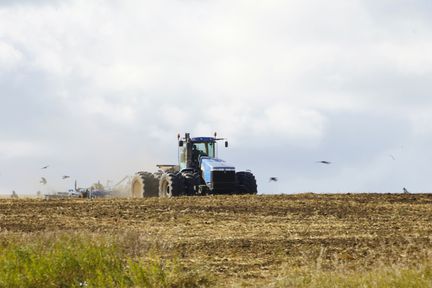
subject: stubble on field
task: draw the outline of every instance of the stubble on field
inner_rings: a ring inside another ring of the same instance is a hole
[[[332,195],[298,194],[300,195],[260,196],[187,197],[168,199],[102,199],[98,200],[76,199],[66,200],[6,199],[0,200],[0,238],[18,235],[30,239],[44,233],[82,233],[107,237],[122,244],[132,257],[144,257],[150,253],[155,253],[164,258],[175,258],[186,267],[200,267],[215,276],[219,283],[251,285],[273,283],[294,269],[313,269],[317,271],[371,271],[380,267],[412,267],[432,257],[432,194],[352,194]]]

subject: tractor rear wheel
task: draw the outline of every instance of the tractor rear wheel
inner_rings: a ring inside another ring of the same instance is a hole
[[[184,179],[182,175],[181,174],[167,173],[163,173],[159,181],[159,197],[163,197],[168,198],[178,196],[180,196],[184,194]]]
[[[132,192],[132,198],[155,197],[159,196],[158,195],[158,180],[152,173],[148,172],[138,172],[134,177],[132,180],[131,190]]]
[[[238,189],[237,189],[239,194],[257,194],[257,185],[255,177],[251,172],[238,172],[236,173],[236,177],[237,185]]]

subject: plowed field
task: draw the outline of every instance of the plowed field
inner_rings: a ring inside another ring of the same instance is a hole
[[[354,194],[332,195],[301,194],[278,196],[247,196],[195,197],[164,199],[102,199],[98,200],[76,199],[66,200],[0,199],[0,234],[4,235],[17,233],[32,234],[57,231],[64,232],[75,231],[126,237],[130,252],[138,255],[155,250],[164,257],[175,257],[187,266],[201,267],[209,271],[221,283],[230,284],[234,283],[266,285],[282,274],[287,267],[317,267],[324,270],[346,269],[361,270],[373,269],[378,265],[412,265],[432,256],[432,194]]]

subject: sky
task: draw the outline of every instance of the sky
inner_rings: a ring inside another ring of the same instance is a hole
[[[82,187],[98,181],[113,183],[138,171],[156,171],[155,164],[175,164],[177,160],[177,134],[189,132],[194,136],[211,136],[215,132],[229,140],[229,148],[219,147],[219,156],[240,170],[250,169],[257,177],[259,194],[317,192],[401,192],[404,186],[411,192],[432,192],[432,94],[432,2],[428,0],[329,0],[280,1],[236,0],[89,1],[81,0],[0,0],[0,194],[32,194],[39,190],[62,191],[72,187],[75,178]],[[46,177],[48,184],[39,184],[40,177]],[[332,161],[330,165],[318,164],[320,160]],[[278,177],[278,182],[269,182],[269,177]],[[60,179],[64,174],[72,177],[66,180]]]

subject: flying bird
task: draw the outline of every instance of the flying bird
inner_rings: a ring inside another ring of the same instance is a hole
[[[269,182],[273,182],[271,181],[276,182],[278,181],[278,178],[276,177],[270,177],[269,180]]]
[[[14,191],[16,190],[13,190],[11,196],[11,198],[18,198],[18,196],[16,192]]]
[[[65,175],[61,177],[63,178],[61,179],[66,179],[71,177],[67,175]]]
[[[45,185],[46,183],[47,185],[47,181],[46,178],[42,177],[41,176],[41,180],[40,183]]]
[[[50,166],[48,165],[41,168],[42,169],[46,169]]]
[[[325,160],[321,161],[316,161],[316,163],[319,163],[328,165],[332,163],[333,162],[327,161],[323,161]]]
[[[391,154],[387,155],[394,160],[396,160],[396,158]]]

